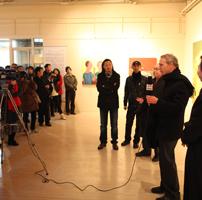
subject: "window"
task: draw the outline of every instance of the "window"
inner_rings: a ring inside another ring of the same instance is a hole
[[[31,47],[32,46],[31,39],[13,39],[12,42],[12,46],[13,48],[22,47]]]

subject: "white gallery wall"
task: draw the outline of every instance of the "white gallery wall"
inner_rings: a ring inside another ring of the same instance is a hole
[[[65,64],[71,66],[75,75],[76,75],[79,82],[76,100],[77,112],[93,111],[97,111],[96,105],[97,103],[97,92],[95,86],[82,87],[82,72],[81,68],[86,60],[91,60],[95,66],[99,60],[110,58],[113,62],[115,70],[121,75],[121,86],[119,90],[120,100],[120,105],[122,108],[123,94],[125,80],[128,75],[128,68],[129,58],[134,57],[155,57],[159,58],[160,55],[166,53],[174,53],[179,59],[181,66],[185,66],[183,62],[184,58],[185,30],[185,19],[180,15],[180,11],[186,6],[183,4],[165,4],[139,5],[126,4],[122,5],[107,5],[59,6],[0,6],[0,38],[18,38],[41,37],[44,39],[44,45],[47,47],[65,47]],[[185,67],[181,70],[186,72]]]
[[[193,76],[193,43],[202,40],[202,2],[201,2],[186,15],[186,26],[185,46],[185,63],[184,65],[186,70],[186,74],[190,77],[190,80]]]

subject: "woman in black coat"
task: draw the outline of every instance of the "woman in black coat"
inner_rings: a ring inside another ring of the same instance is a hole
[[[188,147],[186,156],[185,165],[185,169],[184,190],[184,200],[201,200],[202,198],[202,154],[201,156],[202,148],[202,88],[200,92],[200,93],[195,102],[193,106],[189,122],[185,123],[185,128],[183,132],[182,139],[183,145],[184,143]],[[202,82],[202,61],[199,67],[198,72],[198,76]]]
[[[112,61],[109,59],[105,59],[102,63],[102,71],[98,76],[97,82],[96,86],[99,93],[98,100],[98,106],[100,109],[100,124],[101,122],[100,129],[100,145],[98,146],[98,150],[99,150],[103,149],[106,145],[107,141],[107,131],[108,113],[110,113],[111,129],[111,133],[112,141],[111,141],[114,150],[118,150],[117,140],[118,138],[118,124],[117,126],[118,118],[118,110],[119,104],[118,93],[118,89],[120,85],[120,75],[113,70],[113,68]]]

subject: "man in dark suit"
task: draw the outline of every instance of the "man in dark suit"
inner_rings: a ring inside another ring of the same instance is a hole
[[[149,105],[152,106],[156,113],[157,119],[157,124],[156,131],[159,147],[159,161],[161,178],[161,182],[160,186],[152,188],[151,191],[154,193],[165,193],[162,197],[157,198],[156,200],[180,200],[179,183],[177,173],[177,167],[176,167],[174,150],[178,140],[182,132],[184,120],[184,112],[189,98],[193,93],[193,87],[187,78],[180,73],[178,62],[177,58],[171,54],[166,54],[161,56],[159,64],[160,70],[165,84],[163,89],[163,93],[161,97],[157,98],[156,96],[147,96],[146,98]]]

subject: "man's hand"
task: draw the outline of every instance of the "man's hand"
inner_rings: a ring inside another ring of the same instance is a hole
[[[140,97],[138,97],[137,96],[136,101],[141,104],[144,102],[144,99]]]
[[[45,88],[49,89],[51,87],[48,85],[49,84],[45,85]]]
[[[158,100],[158,98],[154,96],[147,95],[147,97],[146,95],[147,102],[149,105],[152,104],[157,104]]]

